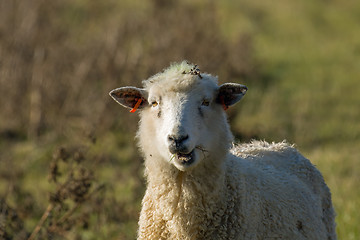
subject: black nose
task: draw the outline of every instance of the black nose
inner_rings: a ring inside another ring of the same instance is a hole
[[[187,135],[183,135],[177,136],[173,135],[169,135],[168,137],[169,145],[169,149],[172,154],[178,153],[182,153],[187,151],[187,149],[185,145],[184,144],[185,140],[186,140],[190,137]]]

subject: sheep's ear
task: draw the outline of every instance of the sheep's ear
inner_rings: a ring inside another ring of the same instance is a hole
[[[236,103],[244,96],[247,91],[248,90],[246,86],[240,84],[232,83],[226,83],[222,85],[218,89],[216,101],[220,104],[222,104],[225,110],[228,106],[230,106]]]
[[[109,95],[117,102],[123,106],[127,108],[131,108],[133,112],[137,110],[145,107],[149,105],[147,99],[147,92],[146,90],[134,87],[121,87],[110,91]]]

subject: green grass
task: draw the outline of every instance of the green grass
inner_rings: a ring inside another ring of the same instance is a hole
[[[360,203],[360,192],[357,186],[360,179],[359,173],[360,169],[360,165],[358,164],[360,157],[360,153],[358,148],[359,144],[357,143],[350,143],[346,144],[336,144],[326,145],[316,149],[309,151],[307,157],[311,159],[314,164],[321,170],[328,185],[332,191],[333,201],[337,215],[336,221],[337,223],[337,231],[339,239],[358,239],[360,235],[358,224],[360,221],[360,216],[357,210]]]
[[[8,59],[0,63],[0,100],[0,104],[0,200],[4,200],[10,210],[18,211],[19,220],[9,218],[8,232],[21,239],[19,225],[28,235],[33,230],[49,203],[49,195],[55,191],[57,184],[48,180],[50,165],[54,159],[53,154],[59,146],[65,146],[68,151],[84,151],[84,166],[94,172],[93,188],[104,183],[105,189],[81,204],[68,221],[74,223],[70,229],[62,229],[56,239],[133,239],[136,235],[137,221],[145,185],[142,175],[142,161],[134,142],[137,118],[115,104],[107,95],[110,89],[126,85],[139,85],[141,80],[159,71],[170,62],[186,59],[197,62],[201,70],[219,75],[220,82],[233,81],[247,85],[249,90],[242,102],[228,110],[232,131],[242,142],[254,137],[271,141],[287,140],[297,145],[303,154],[319,168],[331,190],[336,213],[338,239],[360,239],[360,215],[356,209],[360,204],[359,176],[360,160],[360,34],[358,30],[360,19],[360,3],[353,1],[276,1],[228,0],[215,2],[198,0],[179,3],[172,1],[127,1],[54,0],[52,4],[39,3],[39,8],[33,8],[24,15],[28,6],[3,4],[0,25],[0,59]],[[29,114],[34,104],[30,104],[36,83],[31,82],[39,75],[45,79],[42,86],[42,121],[38,136],[27,135],[30,129]],[[33,54],[40,47],[45,49],[45,62],[39,62]],[[58,216],[54,213],[45,223],[39,234],[46,234],[51,222]],[[61,162],[62,178],[70,171],[66,162]],[[66,205],[71,208],[75,203],[68,199]],[[62,208],[58,217],[68,210]]]

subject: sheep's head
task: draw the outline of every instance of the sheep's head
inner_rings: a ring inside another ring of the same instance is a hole
[[[132,112],[138,109],[141,114],[140,128],[138,134],[141,148],[147,158],[160,158],[173,165],[182,171],[191,169],[208,157],[228,151],[232,138],[226,119],[224,109],[238,102],[248,89],[243,85],[232,83],[227,83],[220,86],[217,85],[217,78],[205,73],[200,73],[195,65],[182,62],[171,67],[143,82],[145,88],[127,87],[118,88],[110,91],[110,96],[124,107],[130,108]]]

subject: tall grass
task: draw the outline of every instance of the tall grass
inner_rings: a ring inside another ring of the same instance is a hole
[[[354,1],[304,1],[300,2],[281,0],[275,2],[242,0],[238,1],[175,1],[171,0],[129,1],[54,0],[50,2],[40,0],[16,1],[0,0],[0,238],[9,239],[43,238],[63,239],[135,239],[137,220],[145,184],[142,175],[142,162],[134,142],[137,118],[113,103],[106,93],[113,88],[128,85],[140,85],[140,81],[161,70],[171,62],[185,59],[197,63],[202,71],[217,74],[221,82],[241,82],[250,88],[242,102],[228,110],[231,125],[237,140],[244,141],[254,138],[278,141],[285,139],[296,144],[300,149],[321,171],[331,189],[336,210],[339,239],[359,239],[360,235],[358,228],[360,217],[355,208],[359,206],[360,192],[357,187],[360,149],[360,84],[359,80],[360,32],[356,31],[360,20],[360,4]],[[62,149],[64,156],[59,156],[58,149]]]

